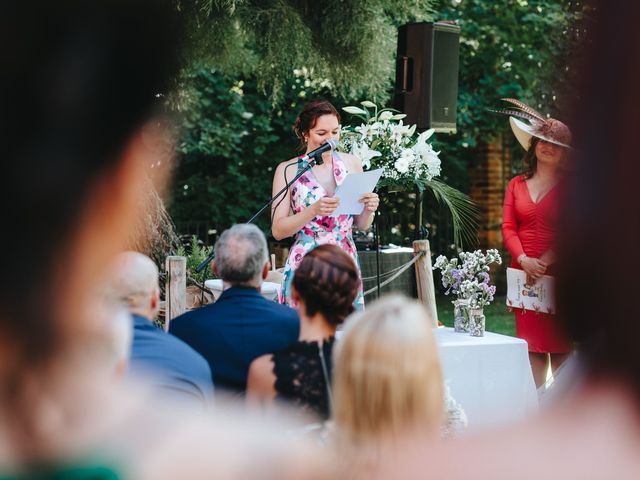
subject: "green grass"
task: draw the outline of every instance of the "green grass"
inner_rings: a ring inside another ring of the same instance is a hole
[[[505,302],[505,296],[496,296],[492,304],[484,308],[486,320],[486,330],[492,332],[498,333],[511,336],[515,336],[515,321],[514,314],[508,311]],[[447,327],[453,327],[453,306],[451,302],[455,297],[438,296],[436,300],[439,320]]]

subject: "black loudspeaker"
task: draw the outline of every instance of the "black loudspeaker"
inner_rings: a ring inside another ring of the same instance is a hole
[[[417,124],[419,129],[433,128],[437,131],[454,133],[456,129],[456,115],[457,111],[460,26],[451,23],[437,22],[435,23],[413,23],[404,25],[399,28],[397,53],[395,95],[394,102],[396,108],[407,115],[405,124]]]

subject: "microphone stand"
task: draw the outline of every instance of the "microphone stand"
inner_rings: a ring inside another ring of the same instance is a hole
[[[380,269],[380,245],[379,222],[378,217],[379,219],[378,210],[374,214],[374,220],[373,224],[374,234],[374,239],[376,251],[376,284],[377,298],[379,299],[381,295]]]
[[[308,163],[291,181],[287,182],[285,186],[265,203],[246,223],[251,223],[268,207],[277,199],[288,190],[293,183],[305,173],[311,169],[314,165],[322,165],[324,162],[322,158],[322,152],[312,156]],[[195,271],[199,273],[213,260],[215,251],[213,252],[202,262],[196,267]]]

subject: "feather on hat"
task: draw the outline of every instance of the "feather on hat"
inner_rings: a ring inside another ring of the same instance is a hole
[[[536,137],[548,142],[553,143],[566,148],[571,148],[571,132],[567,125],[560,121],[552,118],[547,118],[536,110],[522,102],[516,99],[508,98],[503,98],[502,100],[515,106],[515,108],[510,108],[492,109],[491,111],[510,116],[510,124],[515,136],[524,149],[528,150],[530,146],[532,137]],[[529,121],[529,125],[518,119],[518,118]]]

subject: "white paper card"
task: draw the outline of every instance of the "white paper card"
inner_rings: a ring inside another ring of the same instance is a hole
[[[383,169],[377,169],[361,173],[351,173],[346,176],[341,185],[337,186],[334,196],[340,197],[340,203],[331,216],[336,216],[344,214],[352,214],[356,215],[362,213],[365,205],[358,200],[366,193],[372,193],[382,174]]]
[[[554,314],[556,310],[555,303],[555,281],[552,276],[544,275],[535,285],[531,286],[526,285],[526,275],[524,271],[512,268],[507,268],[507,294],[506,303],[509,307],[537,311],[537,312]]]

